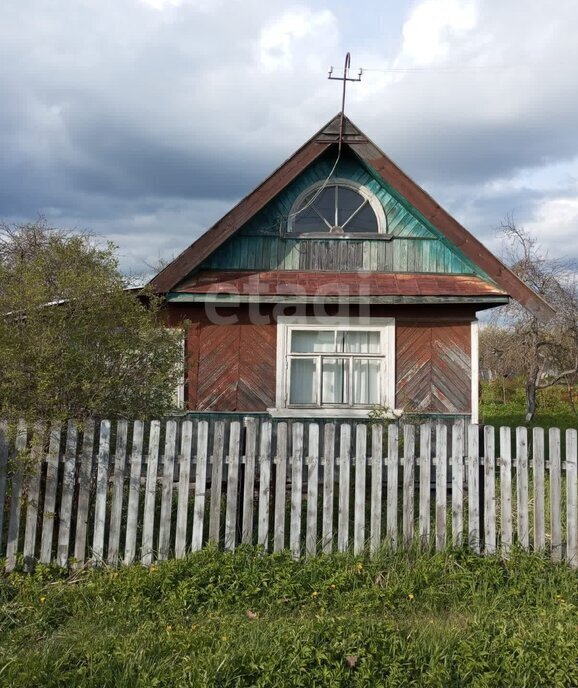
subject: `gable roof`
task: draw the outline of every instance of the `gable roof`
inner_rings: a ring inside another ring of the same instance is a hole
[[[373,170],[375,174],[409,202],[417,210],[444,236],[456,246],[474,263],[478,266],[508,294],[539,319],[547,323],[555,312],[545,301],[522,281],[416,183],[409,177],[345,116],[344,121],[343,145],[348,147],[360,161]],[[312,163],[339,140],[341,117],[340,112],[310,139],[264,181],[152,279],[150,283],[156,293],[165,293],[172,290],[210,255],[268,203]]]

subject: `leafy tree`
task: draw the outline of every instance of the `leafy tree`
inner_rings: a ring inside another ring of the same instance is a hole
[[[482,365],[499,376],[509,377],[520,375],[524,381],[526,404],[526,421],[531,421],[535,415],[537,390],[546,388],[564,381],[571,385],[578,371],[578,296],[574,272],[566,262],[549,258],[541,249],[535,238],[508,217],[500,227],[506,245],[505,260],[511,270],[552,306],[556,312],[554,318],[545,325],[516,301],[501,309],[492,327],[485,328],[480,339],[480,354]]]
[[[161,325],[159,314],[160,303],[150,295],[134,289],[130,290],[119,271],[113,244],[101,246],[89,235],[50,228],[44,221],[21,225],[0,224],[0,417],[81,418],[92,415],[103,417],[148,417],[165,413],[174,402],[173,395],[179,376],[180,345],[174,333]]]

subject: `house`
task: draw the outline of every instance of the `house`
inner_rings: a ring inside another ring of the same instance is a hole
[[[187,321],[185,402],[188,409],[195,412],[268,413],[275,417],[366,417],[372,408],[379,407],[446,416],[466,416],[477,422],[478,387],[477,312],[516,300],[545,322],[554,311],[402,171],[345,116],[338,114],[242,201],[151,280],[152,288],[165,298],[167,323],[172,327]]]

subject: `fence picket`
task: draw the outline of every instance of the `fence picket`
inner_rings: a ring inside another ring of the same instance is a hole
[[[436,474],[436,550],[439,551],[443,550],[446,544],[447,526],[447,517],[446,513],[447,505],[447,429],[446,425],[442,423],[438,423],[436,429],[436,453],[437,457]]]
[[[560,445],[560,430],[557,428],[550,428],[549,433],[550,486],[551,526],[551,558],[555,561],[560,561],[562,556],[561,500],[561,468]]]
[[[370,551],[373,555],[377,552],[381,544],[381,522],[382,500],[383,464],[383,426],[375,423],[372,427],[372,452],[371,485],[370,542]]]
[[[269,546],[270,493],[271,473],[271,450],[272,426],[270,421],[264,421],[261,426],[261,432],[259,458],[259,493],[258,516],[258,544],[267,551]]]
[[[463,531],[464,527],[463,514],[464,480],[464,421],[458,421],[453,425],[452,432],[452,457],[451,462],[452,470],[452,542],[455,547],[461,547],[463,543]]]
[[[193,424],[191,420],[186,420],[182,423],[181,432],[181,450],[179,458],[179,474],[175,539],[175,558],[182,558],[185,556],[187,543],[187,529],[190,481],[191,464]]]
[[[303,458],[303,424],[300,422],[295,422],[292,427],[293,433],[293,439],[291,469],[291,501],[290,524],[290,548],[294,557],[299,557],[301,549],[301,516],[302,488],[303,478],[302,474]]]
[[[566,478],[567,500],[567,547],[566,558],[569,564],[574,568],[578,568],[578,467],[577,463],[578,459],[578,445],[577,431],[569,428],[566,432]]]
[[[238,495],[239,467],[240,455],[240,421],[232,421],[230,427],[226,500],[224,544],[225,550],[233,551],[235,549],[236,537],[236,526]]]
[[[0,421],[0,558],[2,555],[3,549],[4,515],[4,510],[6,498],[8,458],[9,446],[8,429],[8,425],[7,421]]]
[[[486,554],[494,554],[496,550],[496,513],[495,490],[495,430],[493,426],[484,426],[484,544]]]
[[[76,425],[74,421],[69,421],[67,427],[67,431],[63,479],[61,501],[57,553],[57,559],[59,566],[66,567],[68,563],[71,531],[71,522],[75,476],[75,469],[78,438],[78,433]]]
[[[175,420],[167,420],[165,430],[165,444],[163,462],[163,472],[161,482],[161,505],[158,544],[158,556],[159,560],[166,560],[168,557],[170,546],[174,473],[174,466],[176,451],[177,429],[177,425]]]
[[[324,553],[331,553],[333,548],[334,534],[333,522],[334,504],[335,457],[335,425],[329,422],[324,428],[323,459],[323,505],[322,528],[322,549]]]
[[[431,454],[431,426],[428,424],[420,426],[420,458],[419,462],[420,466],[419,497],[419,528],[420,540],[422,547],[428,547],[430,534],[430,508]]]
[[[124,562],[126,564],[131,564],[136,558],[138,514],[140,496],[144,431],[144,422],[136,420],[133,425],[132,447],[130,461],[130,470],[128,494],[127,519]]]
[[[209,542],[218,544],[220,536],[220,520],[222,497],[222,485],[225,433],[225,425],[224,421],[217,421],[215,424],[213,445],[211,479],[210,503],[209,526]]]
[[[544,447],[544,432],[542,428],[535,427],[533,430],[533,471],[534,493],[534,549],[542,552],[545,548],[545,470]]]
[[[287,449],[287,422],[280,422],[277,426],[277,431],[276,436],[277,446],[275,463],[276,467],[275,476],[275,496],[274,519],[274,534],[273,547],[275,552],[282,551],[285,547],[285,532],[286,492],[287,458],[288,454]]]
[[[242,543],[249,544],[253,541],[254,496],[255,492],[255,473],[256,451],[257,434],[258,426],[256,418],[247,418],[245,421],[246,431],[245,454],[244,484],[243,489],[242,534],[241,539]]]
[[[97,474],[95,504],[93,541],[92,548],[93,556],[98,563],[104,562],[104,546],[108,482],[108,477],[110,446],[110,421],[104,419],[101,423],[100,431],[99,448],[97,460]]]
[[[399,470],[398,439],[398,425],[392,422],[388,427],[388,445],[387,468],[387,517],[386,528],[387,538],[390,546],[395,548],[397,546],[398,532],[397,511],[398,507],[398,482]]]
[[[6,563],[5,567],[7,572],[12,571],[16,565],[18,550],[18,542],[20,526],[21,509],[22,505],[21,501],[24,472],[24,468],[22,464],[21,454],[26,450],[27,442],[27,431],[25,422],[21,419],[18,424],[15,445],[15,452],[14,459],[16,463],[11,483],[11,493],[6,552]]]
[[[415,426],[410,423],[404,425],[403,431],[404,439],[403,483],[403,538],[404,546],[409,547],[414,538],[415,500]]]
[[[46,427],[45,422],[37,421],[33,427],[33,436],[30,456],[31,460],[28,472],[28,478],[26,488],[27,495],[26,500],[26,516],[23,551],[25,571],[32,571],[35,563],[35,551],[40,492],[40,482],[43,459],[44,438]]]
[[[74,555],[76,566],[82,566],[85,560],[89,509],[89,503],[91,488],[93,458],[95,431],[95,425],[94,420],[87,420],[84,425],[79,469],[77,511]],[[67,437],[65,461],[65,474],[67,470],[68,438],[71,429],[69,424],[67,430]],[[68,546],[63,544],[59,555],[67,556]],[[74,441],[74,449],[69,450],[75,457],[77,437]],[[59,531],[59,543],[60,541],[60,529],[62,529],[62,520]]]
[[[508,556],[512,546],[513,540],[512,511],[512,473],[511,450],[511,435],[510,428],[506,427],[500,427],[500,481],[501,513],[501,538],[502,552],[504,556]]]
[[[154,533],[155,511],[160,435],[160,423],[157,419],[150,422],[150,431],[147,461],[147,471],[145,491],[143,525],[141,551],[141,560],[143,565],[147,566],[152,565],[154,549]]]
[[[315,555],[317,551],[317,525],[318,503],[318,488],[319,474],[318,470],[319,462],[319,425],[316,423],[309,424],[308,450],[307,499],[306,547],[306,553],[309,557]]]
[[[206,496],[206,486],[208,455],[208,440],[209,432],[208,421],[200,420],[198,424],[196,467],[193,524],[191,547],[192,551],[197,551],[201,549],[203,541],[203,536]]]
[[[54,535],[54,522],[56,518],[56,492],[58,485],[58,461],[60,454],[60,439],[62,432],[62,425],[59,423],[51,423],[50,430],[48,448],[48,455],[46,459],[46,482],[44,490],[44,507],[42,517],[42,536],[40,542],[40,564],[49,564],[52,560],[52,542]]]
[[[517,478],[517,502],[518,524],[518,541],[523,548],[528,549],[529,545],[529,529],[528,506],[528,455],[527,428],[519,426],[516,430],[516,442],[517,448],[516,452]]]
[[[114,465],[112,499],[110,517],[109,540],[108,546],[107,561],[109,565],[116,566],[119,562],[119,555],[122,515],[124,483],[126,459],[128,427],[127,421],[123,420],[118,420],[116,428],[115,457]]]
[[[351,427],[349,423],[345,423],[341,426],[340,439],[339,478],[339,497],[338,520],[338,533],[337,544],[339,552],[346,552],[349,546],[349,510],[350,488],[350,459]]]
[[[469,425],[467,434],[468,450],[468,542],[470,547],[476,552],[480,552],[480,535],[479,512],[479,438],[477,425]]]
[[[363,551],[365,544],[365,508],[366,474],[367,467],[366,457],[367,429],[365,425],[357,425],[356,430],[355,474],[354,528],[354,537],[353,548],[354,554],[359,554]]]

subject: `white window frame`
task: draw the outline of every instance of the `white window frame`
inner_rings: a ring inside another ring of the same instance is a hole
[[[328,231],[322,230],[318,232],[313,232],[297,233],[295,227],[295,220],[298,215],[299,209],[304,200],[312,193],[324,186],[340,186],[348,188],[356,192],[366,199],[376,215],[378,228],[377,234],[387,233],[387,224],[385,212],[383,207],[377,196],[370,191],[366,186],[352,180],[337,177],[327,182],[325,180],[319,181],[311,185],[298,196],[291,209],[288,225],[287,229],[288,233],[293,233],[297,236],[318,235],[338,237],[343,235],[339,234],[332,234]],[[363,235],[369,233],[352,232],[353,237],[357,234]],[[347,227],[344,231],[344,235],[348,234]]]
[[[288,404],[289,392],[289,381],[288,377],[291,334],[293,330],[313,330],[380,331],[382,366],[380,393],[380,402],[375,406],[382,406],[394,409],[395,399],[395,318],[362,318],[298,316],[280,316],[277,320],[276,379],[276,408],[268,410],[273,416],[296,417],[367,417],[374,404],[365,407],[336,405],[323,407],[307,405],[297,406]],[[341,354],[335,353],[336,358]]]

